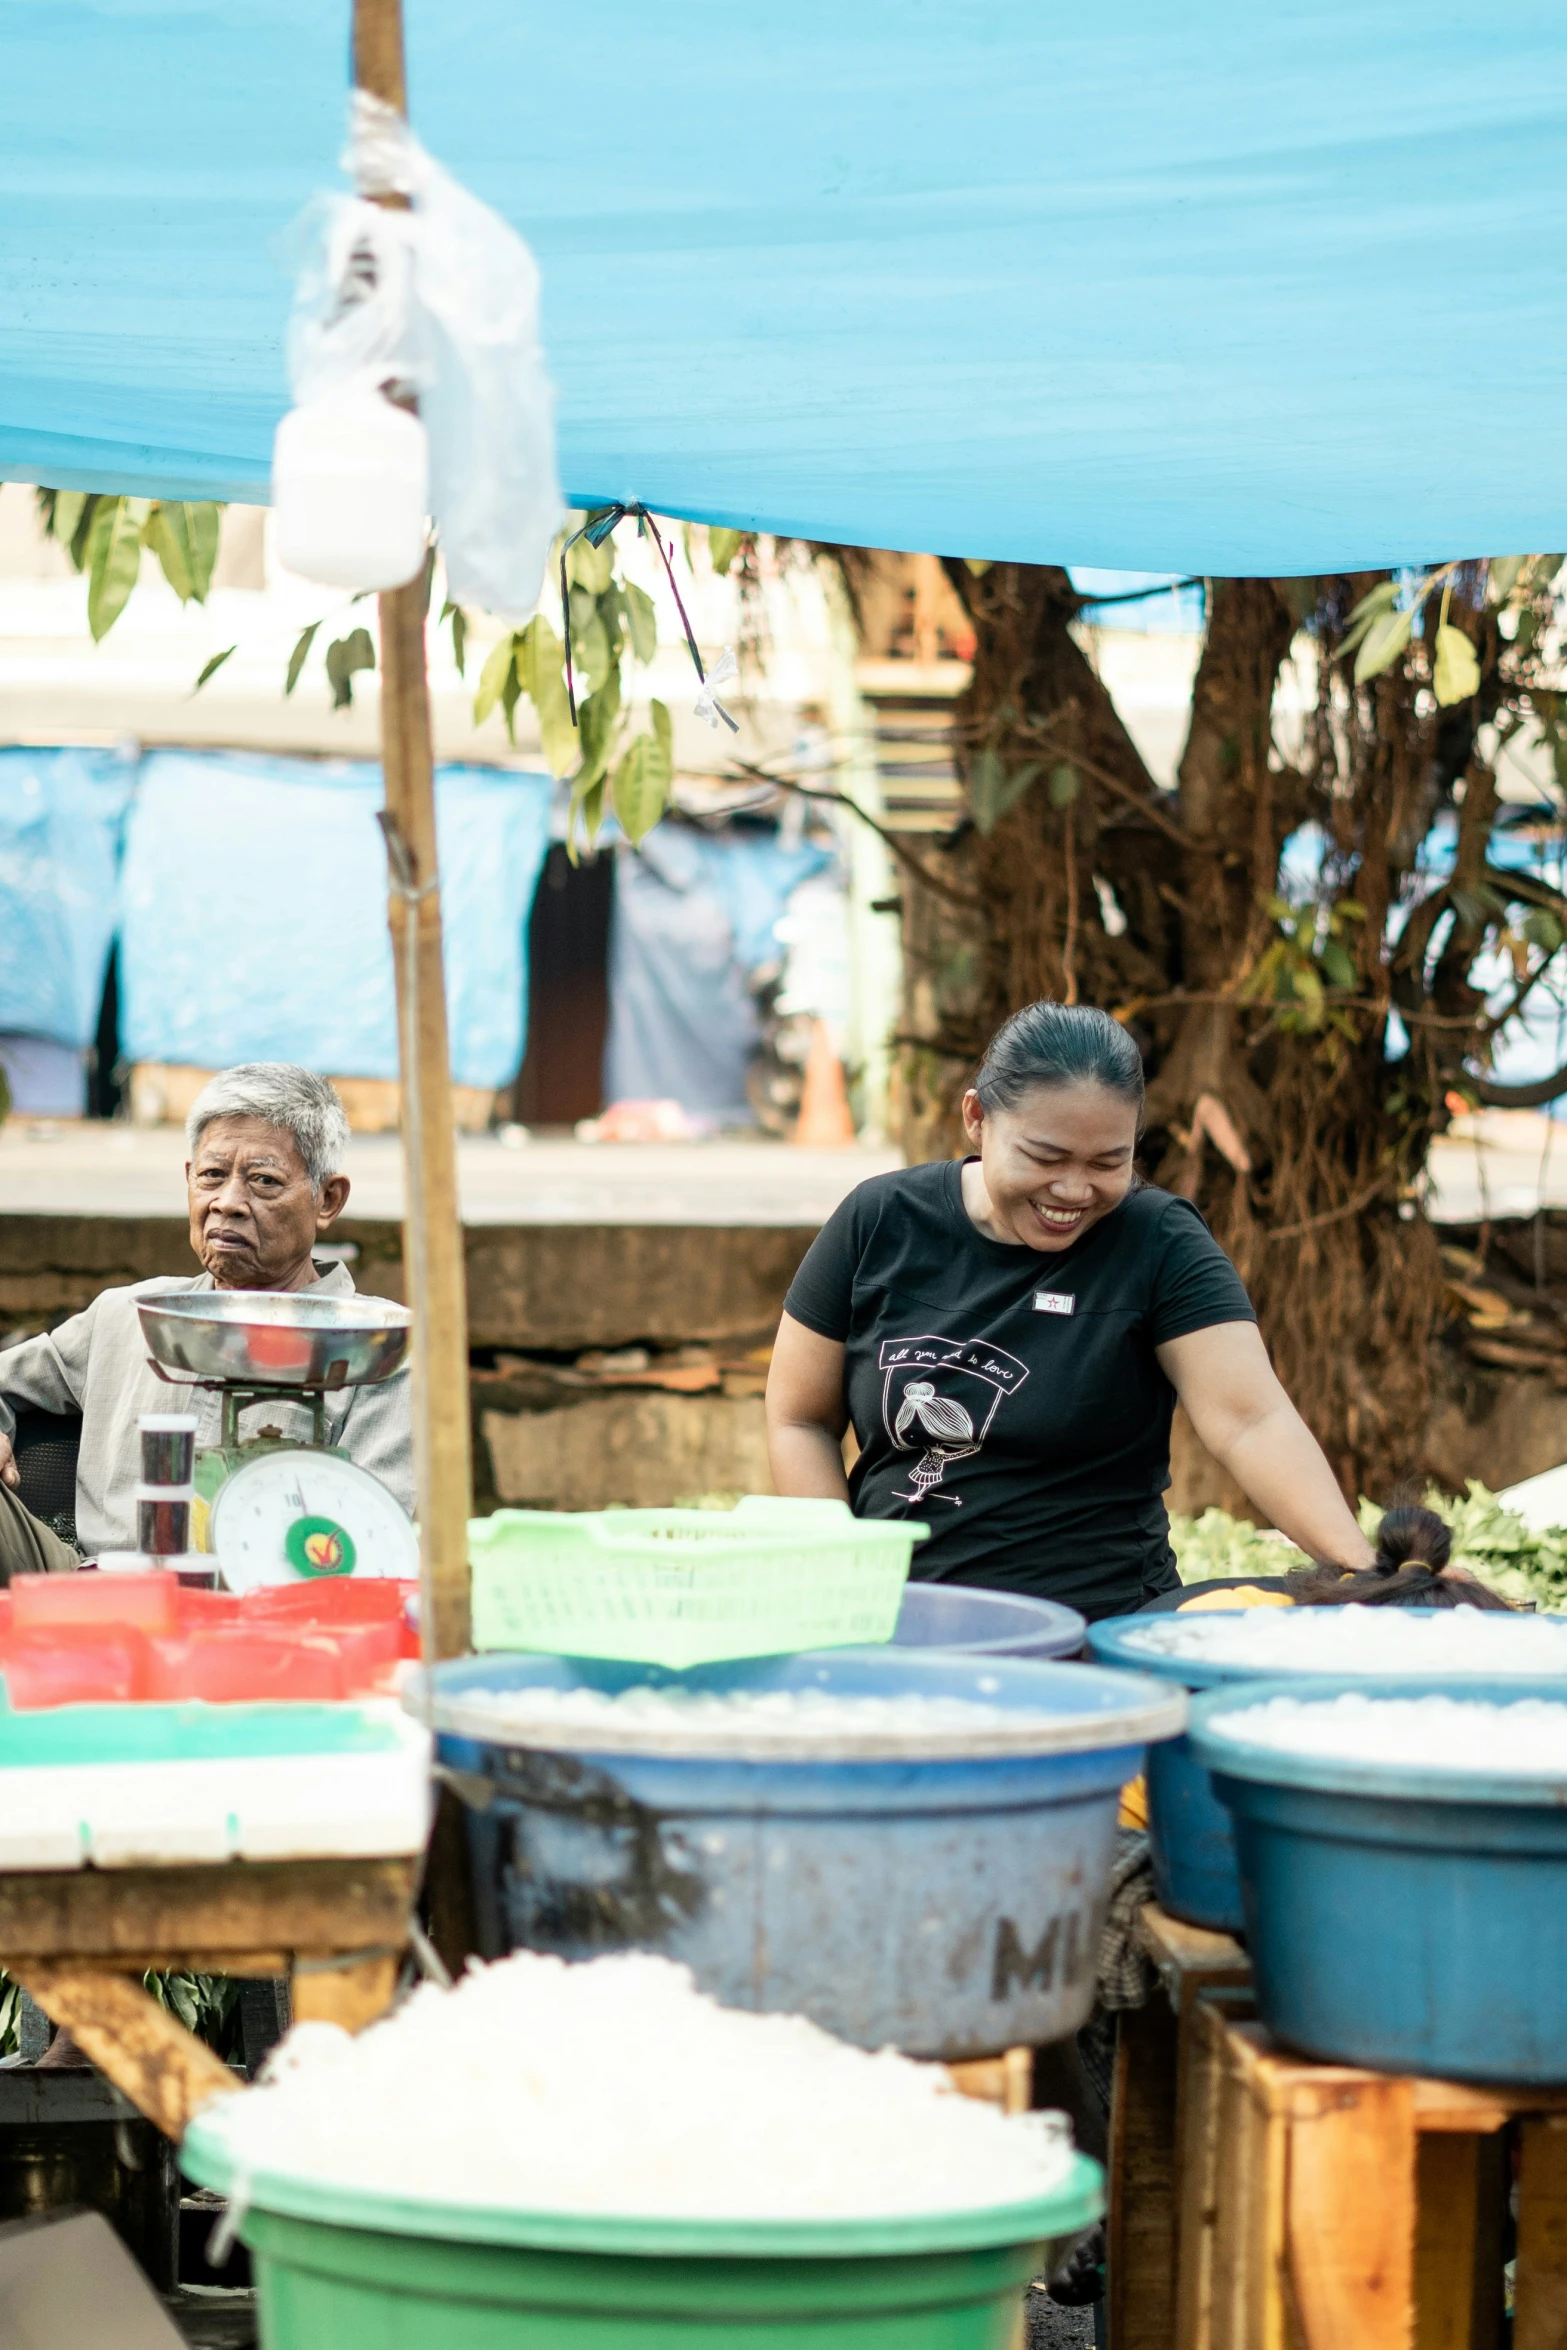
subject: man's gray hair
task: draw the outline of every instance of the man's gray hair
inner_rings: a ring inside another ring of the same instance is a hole
[[[187,1145],[193,1157],[205,1129],[218,1118],[245,1117],[261,1120],[290,1135],[317,1194],[328,1177],[340,1173],[349,1138],[349,1124],[339,1096],[327,1080],[297,1065],[265,1062],[237,1065],[214,1076],[197,1097],[186,1122]]]

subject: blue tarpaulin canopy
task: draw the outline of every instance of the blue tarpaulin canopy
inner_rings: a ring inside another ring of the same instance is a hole
[[[1567,14],[1552,0],[1477,10],[1469,0],[1123,1],[1111,10],[1045,0],[801,0],[782,10],[694,0],[664,11],[611,0],[585,12],[518,0],[408,0],[410,111],[431,152],[527,235],[543,267],[546,350],[559,390],[563,477],[576,502],[636,497],[669,514],[878,545],[1185,572],[1294,572],[1567,545]],[[262,498],[283,379],[289,223],[336,171],[347,80],[347,0],[1,0],[0,475],[82,487]]]

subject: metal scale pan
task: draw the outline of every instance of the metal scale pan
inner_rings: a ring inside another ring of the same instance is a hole
[[[293,1293],[198,1291],[148,1298],[137,1305],[143,1334],[155,1366],[169,1383],[219,1389],[223,1398],[223,1440],[207,1538],[231,1591],[333,1574],[413,1576],[418,1572],[417,1538],[400,1505],[373,1476],[326,1448],[324,1397],[345,1387],[383,1382],[402,1368],[412,1320],[406,1308],[386,1300]],[[240,1442],[239,1410],[248,1403],[284,1396],[311,1405],[315,1424],[314,1446]]]

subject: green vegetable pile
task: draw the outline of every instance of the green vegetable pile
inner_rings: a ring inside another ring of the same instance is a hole
[[[1508,1600],[1534,1603],[1543,1610],[1567,1610],[1567,1527],[1536,1533],[1479,1481],[1470,1479],[1464,1499],[1454,1500],[1433,1487],[1426,1492],[1425,1503],[1453,1529],[1452,1564],[1465,1568]],[[1212,1507],[1197,1517],[1171,1515],[1171,1539],[1183,1583],[1222,1578],[1246,1579],[1283,1574],[1304,1564],[1303,1554],[1277,1534],[1259,1531],[1254,1524]],[[1381,1507],[1363,1498],[1358,1515],[1364,1531],[1374,1538],[1384,1512]]]

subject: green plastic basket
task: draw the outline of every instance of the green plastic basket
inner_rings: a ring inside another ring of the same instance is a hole
[[[473,1644],[477,1650],[523,1650],[653,1664],[675,1669],[803,1649],[888,1641],[895,1628],[913,1545],[928,1529],[902,1521],[858,1520],[842,1502],[747,1497],[732,1512],[639,1509],[576,1514],[507,1510],[470,1523]]]

